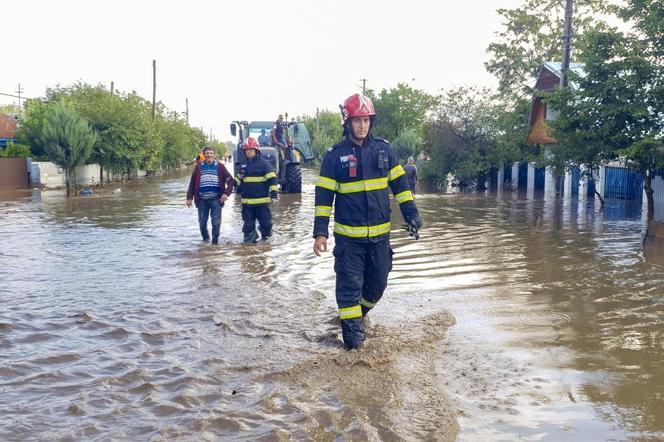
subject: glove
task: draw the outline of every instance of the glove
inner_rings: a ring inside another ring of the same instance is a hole
[[[421,219],[422,218],[416,217],[412,219],[408,222],[408,223],[410,227],[415,229],[418,230],[422,228],[423,224],[423,223]]]
[[[270,198],[275,201],[278,200],[278,195],[277,191],[271,191],[270,194]]]

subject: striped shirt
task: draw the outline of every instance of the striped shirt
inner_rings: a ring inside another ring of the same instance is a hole
[[[199,198],[208,200],[221,198],[221,195],[218,174],[218,163],[215,159],[210,165],[203,161],[201,164],[201,173],[199,187]]]

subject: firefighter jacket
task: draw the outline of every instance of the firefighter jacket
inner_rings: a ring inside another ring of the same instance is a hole
[[[237,192],[242,195],[242,205],[258,205],[270,203],[270,197],[276,198],[277,188],[277,180],[276,175],[271,165],[265,160],[259,157],[247,161],[239,166],[236,172],[235,180],[238,186]]]
[[[322,160],[320,173],[315,190],[315,216],[313,236],[328,236],[328,225],[334,202],[334,234],[360,241],[378,242],[390,237],[390,211],[389,188],[398,202],[403,218],[407,222],[420,217],[413,199],[404,170],[387,141],[370,135],[361,147],[352,142],[348,137],[328,150]]]

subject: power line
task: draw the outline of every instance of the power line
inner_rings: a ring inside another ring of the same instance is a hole
[[[32,98],[21,95],[16,95],[5,93],[1,93],[0,91],[0,95],[5,96],[22,99],[34,99]]]

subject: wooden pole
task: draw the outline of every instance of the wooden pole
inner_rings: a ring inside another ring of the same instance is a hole
[[[572,30],[573,0],[566,0],[565,17],[565,33],[563,36],[563,51],[561,67],[560,87],[563,88],[567,87],[568,83],[568,73],[570,61]]]
[[[152,116],[153,122],[156,121],[156,60],[153,60],[153,90],[152,111]]]

